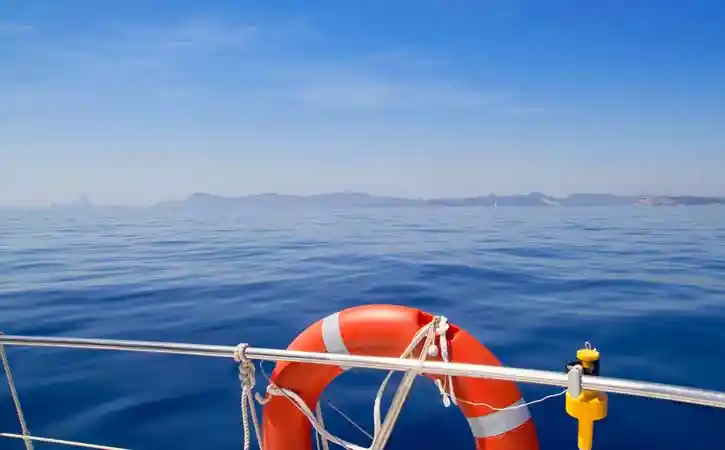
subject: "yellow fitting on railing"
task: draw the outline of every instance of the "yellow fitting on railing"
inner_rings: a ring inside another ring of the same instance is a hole
[[[594,349],[587,343],[586,347],[577,351],[577,360],[569,365],[570,386],[566,395],[566,410],[568,414],[578,420],[578,450],[591,450],[592,448],[594,422],[605,418],[607,414],[607,395],[602,392],[581,389],[581,374],[599,376],[599,363],[600,355],[598,350]]]

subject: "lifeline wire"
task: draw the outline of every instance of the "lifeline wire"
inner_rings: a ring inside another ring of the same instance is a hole
[[[20,425],[23,434],[7,433],[0,433],[0,437],[24,440],[26,450],[34,450],[33,441],[62,445],[101,450],[128,450],[123,448],[99,445],[81,442],[49,438],[39,437],[30,435],[14,381],[5,349],[1,341],[0,344],[0,357],[7,378],[11,396],[13,400]],[[5,334],[0,331],[0,335]]]
[[[295,362],[410,372],[480,378],[552,386],[567,387],[569,381],[566,374],[559,372],[499,366],[463,363],[448,363],[436,361],[419,361],[408,359],[286,350],[250,347],[245,352],[249,359],[256,360]],[[0,342],[6,345],[104,350],[175,354],[222,358],[233,358],[235,347],[231,346],[195,344],[172,342],[117,340],[109,339],[34,336],[0,335]],[[725,392],[682,386],[617,378],[583,375],[581,388],[600,392],[643,397],[725,409]]]
[[[16,411],[21,428],[26,450],[33,450],[33,445],[30,439],[28,438],[30,435],[19,398],[5,350],[4,345],[0,342],[0,359],[2,359],[2,364],[6,375],[12,399],[14,403]],[[5,334],[0,331],[0,335]]]
[[[459,363],[417,362],[395,358],[371,357],[257,348],[243,346],[248,353],[244,358],[277,361],[291,361],[327,364],[334,362],[344,367],[355,367],[401,371],[415,371],[420,374],[439,374],[449,378],[453,376],[476,377],[557,386],[567,386],[565,377],[555,372],[506,367],[484,366]],[[126,341],[120,340],[18,336],[3,335],[0,331],[0,354],[24,435],[0,432],[0,436],[24,440],[27,450],[32,450],[32,441],[53,443],[104,450],[128,450],[122,448],[31,436],[28,432],[5,352],[4,345],[97,349],[165,353],[227,358],[235,356],[235,347],[167,342]],[[582,382],[584,388],[605,392],[667,400],[719,408],[725,408],[725,393],[715,391],[655,383],[603,377],[583,377]],[[445,385],[437,382],[444,402],[451,401],[483,406],[499,411],[529,406],[562,395],[565,391],[523,404],[518,404],[503,408],[493,408],[488,404],[470,402],[456,397],[453,392],[445,392],[445,387],[452,384],[446,380]],[[368,433],[327,400],[323,399],[337,412],[369,437]],[[268,395],[283,395],[295,403],[289,392],[279,388],[277,392],[268,392]],[[254,398],[262,404],[268,401],[255,394]],[[446,341],[441,341],[441,350],[445,352]],[[308,419],[314,420],[314,414],[306,415]],[[251,419],[256,422],[256,412]],[[267,391],[274,390],[270,384]],[[247,396],[252,394],[249,388]],[[254,424],[257,432],[258,423]],[[271,379],[265,374],[269,383]]]

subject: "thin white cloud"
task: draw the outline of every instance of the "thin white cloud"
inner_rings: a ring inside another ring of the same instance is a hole
[[[62,105],[72,108],[77,103],[110,96],[124,98],[133,95],[153,96],[166,99],[187,99],[195,87],[185,79],[190,72],[201,73],[204,69],[202,64],[194,65],[201,59],[220,52],[237,53],[251,47],[259,36],[260,28],[257,24],[230,23],[219,20],[193,19],[163,26],[140,24],[110,24],[94,34],[81,33],[68,35],[39,34],[31,41],[10,43],[22,50],[14,61],[4,81],[0,81],[0,92],[7,93],[0,108],[15,108],[19,105],[37,106],[46,105]]]
[[[97,71],[135,72],[149,75],[148,70],[164,70],[173,69],[174,64],[218,51],[237,51],[248,46],[260,30],[256,25],[239,24],[228,24],[216,21],[192,20],[185,22],[164,26],[138,25],[125,25],[111,28],[106,34],[67,39],[61,44],[47,49],[46,55],[52,61],[75,74],[90,73]]]
[[[234,89],[233,94],[252,93],[257,97],[268,95],[268,105],[295,106],[316,109],[465,109],[495,108],[505,113],[520,114],[510,94],[459,83],[451,74],[456,71],[447,61],[403,48],[393,48],[360,55],[300,59],[300,49],[310,44],[324,44],[320,31],[305,20],[289,20],[276,23],[235,23],[219,19],[194,18],[184,21],[162,25],[122,23],[105,27],[103,31],[93,35],[67,36],[35,42],[36,47],[28,49],[26,64],[35,67],[46,67],[54,82],[44,88],[56,92],[63,91],[65,95],[56,95],[34,86],[22,90],[23,77],[18,77],[18,86],[4,86],[19,92],[42,92],[41,98],[62,98],[75,91],[81,99],[94,98],[89,92],[104,96],[150,95],[167,101],[191,99],[196,95],[214,103],[213,97],[225,95],[224,89]],[[206,84],[210,60],[216,62],[215,69],[239,74],[239,81],[229,88]]]
[[[0,35],[8,36],[28,34],[34,31],[34,27],[30,25],[21,23],[0,23]]]
[[[410,81],[378,79],[328,80],[307,85],[299,90],[299,99],[309,106],[323,108],[386,108],[393,109],[416,108],[440,108],[467,109],[489,107],[501,104],[507,96],[501,93],[490,93],[459,88],[450,83],[427,81]]]
[[[526,116],[531,115],[535,115],[552,112],[549,109],[542,106],[534,105],[518,105],[514,104],[506,107],[505,111],[513,115]]]
[[[311,108],[340,109],[423,109],[427,108],[444,109],[475,109],[507,106],[512,97],[509,93],[466,85],[460,82],[452,75],[453,69],[447,62],[440,59],[417,55],[411,51],[398,49],[343,59],[311,62],[285,63],[271,71],[271,76],[289,87],[288,98]]]
[[[396,68],[403,70],[416,70],[429,71],[444,68],[449,68],[447,62],[443,59],[427,56],[420,55],[408,49],[402,48],[395,48],[388,50],[364,55],[353,60],[353,62],[362,66]]]
[[[223,48],[240,48],[248,44],[253,37],[259,32],[259,26],[250,24],[229,24],[221,21],[196,19],[165,27],[151,26],[142,26],[126,27],[117,34],[115,43],[120,44],[121,49],[129,51],[160,52],[179,52],[196,50],[205,51]]]

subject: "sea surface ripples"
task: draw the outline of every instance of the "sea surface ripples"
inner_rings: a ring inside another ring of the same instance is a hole
[[[607,375],[725,390],[725,211],[721,208],[443,208],[263,210],[212,215],[138,212],[0,212],[0,330],[14,334],[165,340],[232,345],[244,341],[256,346],[285,347],[304,327],[332,312],[362,303],[396,303],[441,313],[482,340],[507,365],[559,371],[586,339],[603,351],[602,372]],[[30,429],[34,434],[143,449],[239,448],[241,441],[238,380],[231,362],[183,356],[71,350],[8,348]],[[725,411],[622,396],[610,396],[610,416],[596,426],[595,448],[642,449],[720,448]],[[443,409],[433,384],[419,380],[395,430],[389,448],[474,448],[465,421],[459,411]],[[353,370],[333,382],[325,396],[370,430],[373,398],[383,373]],[[576,427],[559,398],[531,407],[543,449],[576,448]],[[0,388],[0,431],[16,432],[18,427],[7,389]],[[367,446],[367,439],[327,409],[326,418],[333,431]],[[555,391],[547,388],[522,385],[528,401]],[[0,449],[22,449],[21,442],[1,441]]]

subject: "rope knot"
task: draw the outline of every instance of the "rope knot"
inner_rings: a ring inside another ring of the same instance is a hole
[[[436,334],[439,336],[445,336],[450,326],[447,317],[443,316],[438,316],[438,322],[436,328]]]
[[[251,390],[255,387],[256,383],[255,368],[254,364],[246,357],[245,352],[249,344],[239,344],[236,348],[234,354],[234,358],[239,364],[239,379],[247,390]]]
[[[247,359],[245,352],[249,345],[245,343],[241,343],[236,346],[236,347],[233,355],[234,359],[237,363],[241,363]]]

